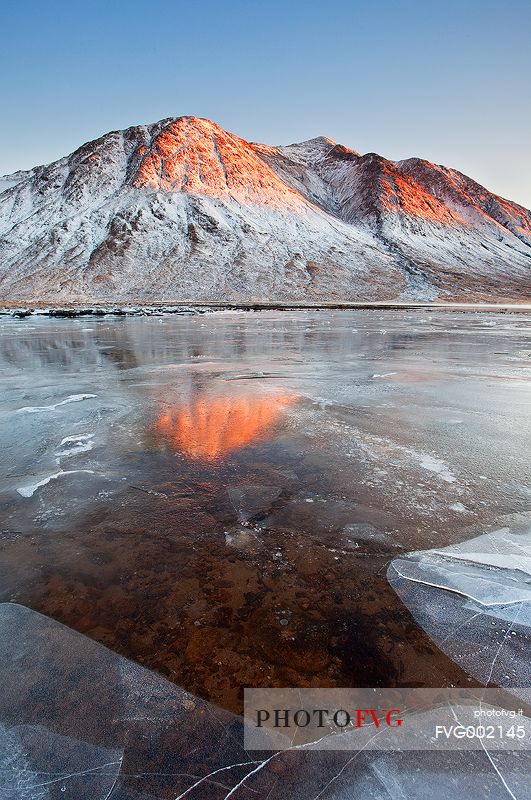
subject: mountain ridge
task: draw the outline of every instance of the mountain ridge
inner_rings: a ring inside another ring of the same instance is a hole
[[[494,194],[456,170],[416,158],[392,161],[374,153],[362,154],[323,136],[281,147],[251,143],[202,118],[183,116],[105,134],[52,163],[0,178],[0,297],[4,300],[161,300],[186,296],[201,300],[361,300],[434,299],[463,300],[523,299],[531,297],[531,211]]]

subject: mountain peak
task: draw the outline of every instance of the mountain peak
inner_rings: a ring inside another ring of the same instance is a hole
[[[203,132],[213,133],[226,132],[218,124],[207,118],[199,117],[192,115],[181,115],[179,116],[166,118],[156,123],[152,127],[160,127],[164,129],[169,128],[181,128],[185,130],[196,129]]]
[[[279,152],[298,162],[307,166],[314,166],[328,154],[336,145],[336,141],[324,136],[319,136],[314,138],[300,142],[277,148]]]
[[[295,147],[299,147],[304,146],[310,147],[312,146],[319,147],[323,146],[334,147],[337,143],[332,139],[323,135],[322,135],[295,143],[287,146]]]

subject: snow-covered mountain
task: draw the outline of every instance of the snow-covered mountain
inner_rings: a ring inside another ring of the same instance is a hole
[[[414,158],[395,163],[373,153],[361,155],[323,137],[279,148],[249,143],[203,118],[179,117],[108,134],[56,162],[0,179],[0,300],[124,301],[243,300],[321,300],[446,299],[531,299],[531,212],[491,193],[457,171]]]

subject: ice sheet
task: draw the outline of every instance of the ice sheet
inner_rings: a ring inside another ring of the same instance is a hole
[[[503,800],[509,795],[516,800],[527,798],[529,753],[435,752],[388,753],[307,751],[295,747],[283,752],[244,751],[241,719],[208,703],[54,621],[15,604],[0,604],[0,783],[6,800],[215,800],[363,800],[404,799],[425,800],[427,786],[433,800],[454,800],[457,791],[468,800]]]
[[[337,686],[372,681],[375,685],[453,683],[467,680],[465,661],[447,657],[432,642],[384,578],[387,565],[397,554],[443,547],[474,536],[465,530],[473,524],[479,533],[501,514],[530,508],[531,383],[529,379],[529,320],[526,315],[496,315],[496,327],[484,328],[482,314],[379,312],[217,312],[200,316],[56,319],[35,315],[29,320],[0,320],[0,365],[3,387],[0,403],[2,543],[0,598],[27,604],[59,619],[221,704],[237,711],[240,687],[267,679],[280,686],[324,679]],[[490,606],[484,632],[466,650],[490,648],[488,670],[516,612],[520,612],[508,636],[518,641],[524,611],[516,604]],[[464,623],[484,607],[454,592],[447,611]],[[484,567],[454,554],[452,572],[481,570],[474,589],[482,585]],[[420,597],[443,592],[396,576]],[[38,487],[30,499],[17,492],[59,473],[63,475]],[[495,679],[504,661],[505,644],[492,672]],[[525,575],[519,569],[516,587],[525,590]],[[38,413],[15,413],[20,408],[49,409]],[[98,397],[65,403],[66,399],[93,394]],[[505,581],[500,592],[516,588]]]

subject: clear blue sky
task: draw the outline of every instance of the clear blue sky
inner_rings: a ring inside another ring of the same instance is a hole
[[[164,0],[90,0],[4,0],[2,5],[0,59],[0,174],[51,161],[109,130],[184,114],[203,116],[248,139],[274,144],[296,142],[322,133],[362,152],[376,151],[392,159],[419,156],[460,169],[495,191],[531,208],[531,0],[388,0],[296,2],[228,2]]]

